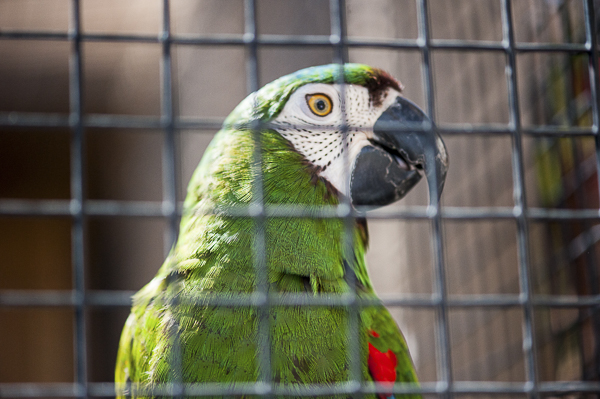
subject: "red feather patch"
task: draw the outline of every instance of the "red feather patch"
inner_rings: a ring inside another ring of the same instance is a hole
[[[397,359],[395,354],[390,350],[384,353],[380,351],[369,342],[369,348],[368,367],[371,374],[376,382],[393,384],[396,379],[396,371]],[[379,398],[385,399],[388,395],[379,394]]]

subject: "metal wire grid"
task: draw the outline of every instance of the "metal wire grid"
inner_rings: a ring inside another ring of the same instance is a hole
[[[344,0],[330,0],[331,34],[326,36],[257,35],[255,0],[245,0],[245,31],[244,35],[172,36],[170,27],[169,0],[163,0],[163,26],[159,36],[135,35],[86,34],[81,31],[80,0],[72,0],[70,30],[66,33],[0,30],[0,40],[65,40],[71,43],[70,66],[70,114],[0,113],[0,127],[67,127],[71,129],[71,200],[0,200],[0,216],[70,216],[72,221],[72,265],[74,286],[71,291],[0,291],[0,307],[70,307],[74,309],[75,383],[39,384],[0,384],[0,397],[109,397],[114,395],[114,383],[88,383],[87,372],[85,318],[88,307],[129,307],[131,291],[87,291],[84,284],[84,220],[90,216],[120,216],[165,217],[169,222],[169,243],[176,241],[178,219],[185,211],[177,200],[175,143],[177,132],[182,129],[219,128],[223,120],[178,118],[174,113],[173,102],[171,51],[174,45],[209,46],[243,46],[247,49],[246,64],[248,92],[258,90],[257,49],[262,46],[333,47],[336,63],[344,63],[346,50],[352,46],[417,51],[421,53],[427,111],[434,119],[435,107],[430,54],[432,50],[495,51],[505,53],[510,116],[509,125],[459,126],[434,126],[429,127],[445,135],[510,135],[512,139],[513,194],[515,206],[486,208],[415,206],[399,210],[374,210],[369,213],[370,218],[418,219],[431,221],[435,287],[433,295],[388,296],[383,298],[384,305],[434,308],[436,312],[438,382],[424,383],[419,387],[397,384],[394,389],[395,394],[419,392],[442,395],[487,393],[522,394],[537,398],[541,394],[600,393],[600,382],[538,382],[532,320],[534,307],[551,307],[594,308],[600,306],[600,296],[533,296],[530,286],[528,250],[528,225],[530,221],[600,220],[600,209],[577,210],[529,208],[525,198],[522,140],[523,135],[542,136],[594,137],[596,146],[596,170],[600,172],[600,154],[598,94],[600,86],[594,0],[584,0],[586,42],[582,44],[557,44],[515,43],[511,0],[502,0],[502,42],[492,42],[431,39],[428,17],[428,0],[417,0],[419,35],[417,40],[357,40],[346,37],[344,26]],[[134,116],[102,115],[83,115],[81,43],[85,42],[149,42],[162,44],[161,118]],[[164,191],[162,203],[85,200],[83,157],[85,130],[92,127],[107,128],[158,128],[164,131],[163,175]],[[520,293],[516,295],[472,295],[448,297],[445,286],[443,241],[441,225],[443,219],[476,220],[508,219],[516,221],[519,262]],[[526,368],[526,382],[517,383],[453,381],[448,326],[448,308],[517,308],[523,309],[523,346]],[[521,123],[516,71],[516,54],[526,52],[553,52],[586,54],[588,59],[593,122],[590,128],[538,126],[524,129]],[[361,384],[357,349],[349,353],[352,366],[352,382],[330,386],[307,386],[299,392],[274,386],[270,382],[269,344],[267,339],[259,358],[260,370],[258,383],[239,384],[235,389],[215,384],[182,384],[180,380],[159,388],[153,392],[178,396],[195,396],[248,394],[269,396],[273,395],[362,394],[375,392],[380,387]],[[196,299],[216,305],[257,307],[260,320],[266,320],[270,306],[280,305],[344,306],[352,311],[350,334],[357,338],[357,309],[372,303],[358,299],[354,292],[339,296],[308,297],[300,295],[278,296],[268,292],[266,282],[265,237],[260,233],[255,235],[255,259],[257,274],[257,291],[251,295],[228,298],[213,295]],[[254,201],[250,206],[219,209],[232,216],[256,218],[258,233],[268,216],[344,218],[349,226],[354,217],[363,216],[368,209],[353,210],[348,204],[308,212],[304,209],[265,205],[262,200],[262,177],[259,168],[255,171]],[[260,323],[260,334],[269,335],[269,323]],[[260,149],[257,145],[255,156],[260,162]]]

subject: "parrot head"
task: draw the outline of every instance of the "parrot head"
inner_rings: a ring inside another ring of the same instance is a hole
[[[445,145],[441,138],[432,128],[431,121],[419,107],[401,95],[402,85],[389,74],[379,69],[360,64],[332,64],[304,69],[271,82],[242,102],[226,120],[225,125],[247,124],[258,121],[269,126],[290,142],[294,150],[303,155],[320,177],[328,182],[341,194],[349,197],[352,205],[377,207],[390,204],[404,197],[420,180],[424,174],[428,182],[430,203],[436,204],[442,192],[448,167],[448,157]]]

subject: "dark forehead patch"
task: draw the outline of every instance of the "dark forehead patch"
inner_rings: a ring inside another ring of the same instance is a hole
[[[373,105],[379,106],[385,98],[386,91],[390,88],[392,88],[400,92],[402,91],[402,84],[386,72],[380,69],[374,68],[372,74],[365,84],[369,92],[370,99]]]

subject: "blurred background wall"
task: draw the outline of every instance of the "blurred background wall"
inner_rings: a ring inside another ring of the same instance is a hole
[[[159,116],[161,112],[161,44],[149,43],[83,41],[84,113]],[[160,130],[87,128],[85,139],[87,199],[143,201],[163,201],[163,136]],[[506,60],[503,52],[433,50],[432,58],[437,124],[454,126],[507,125],[510,113],[505,72]],[[68,308],[0,308],[0,382],[73,382],[73,311]],[[165,257],[167,222],[160,218],[90,217],[86,219],[86,277],[89,290],[137,290],[152,278]],[[448,294],[519,294],[516,224],[513,220],[444,221],[443,231]],[[517,307],[451,309],[448,315],[454,380],[525,381],[521,308]],[[520,109],[524,126],[590,127],[591,123],[590,83],[586,55],[558,52],[517,54]],[[59,217],[0,217],[0,290],[71,289],[71,219]],[[69,41],[7,40],[0,35],[0,112],[69,113]],[[63,128],[21,128],[2,126],[0,130],[0,199],[70,199],[70,130]],[[598,208],[597,163],[593,138],[543,138],[527,136],[523,138],[528,206],[559,208]],[[173,85],[177,117],[223,119],[247,93],[244,46],[177,46],[173,47]],[[530,223],[530,261],[534,294],[598,295],[597,245],[600,231],[595,221],[537,223]],[[512,142],[509,135],[446,135],[451,164],[443,199],[444,206],[476,207],[513,206]],[[432,294],[434,269],[428,221],[370,220],[371,247],[368,258],[371,275],[379,294]],[[540,380],[599,380],[599,316],[589,308],[535,309],[535,330]],[[585,41],[583,2],[579,0],[519,0],[513,2],[516,41],[540,43],[581,43]],[[432,39],[502,41],[501,1],[459,0],[429,0]],[[418,38],[417,8],[414,0],[346,0],[347,33],[351,38],[412,39]],[[162,27],[162,0],[81,0],[82,32],[158,35]],[[244,33],[244,9],[242,0],[172,0],[170,8],[173,35],[239,35]],[[258,34],[331,34],[328,0],[257,0]],[[119,334],[129,310],[114,308],[88,310],[88,354],[90,381],[111,381]],[[0,30],[68,31],[71,2],[67,0],[0,0]],[[348,60],[384,68],[402,81],[405,95],[426,109],[420,51],[351,47]],[[394,308],[392,312],[406,334],[421,381],[436,381],[435,314],[431,308]],[[331,47],[259,47],[258,62],[260,85],[301,68],[335,61]],[[215,130],[178,130],[179,198]],[[421,185],[394,207],[427,204],[426,187]]]

